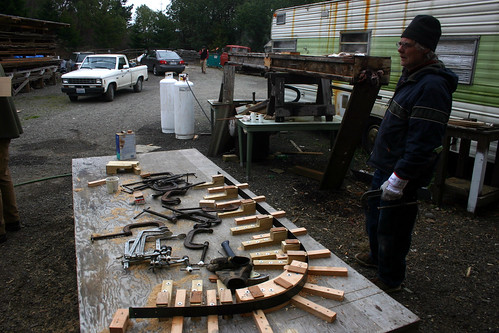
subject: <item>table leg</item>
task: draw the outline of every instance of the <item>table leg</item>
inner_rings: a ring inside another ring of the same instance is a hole
[[[247,148],[246,169],[246,175],[247,179],[249,179],[251,170],[252,152],[253,140],[253,133],[249,131],[247,133]]]
[[[467,211],[473,213],[475,212],[477,205],[478,201],[478,197],[482,191],[485,174],[487,163],[487,159],[489,147],[489,142],[478,141],[476,154],[474,162],[472,177],[470,187],[470,194],[469,192]]]
[[[238,142],[239,144],[240,164],[241,168],[244,164],[243,161],[243,130],[241,126],[238,126]]]

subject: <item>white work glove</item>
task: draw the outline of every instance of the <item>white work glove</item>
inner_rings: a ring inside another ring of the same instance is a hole
[[[403,190],[407,184],[408,180],[401,179],[394,173],[392,173],[388,180],[383,183],[381,187],[382,193],[381,200],[387,201],[396,200],[400,199],[403,195]]]

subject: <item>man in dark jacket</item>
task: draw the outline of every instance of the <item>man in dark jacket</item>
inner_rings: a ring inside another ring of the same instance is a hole
[[[9,155],[8,149],[11,139],[18,138],[23,131],[18,117],[17,112],[11,97],[0,97],[0,243],[7,241],[6,231],[16,231],[20,229],[20,219],[17,207],[13,185],[8,167]],[[6,77],[3,68],[0,64],[0,77]]]
[[[206,70],[207,60],[209,56],[209,53],[207,48],[205,47],[207,46],[203,46],[201,50],[199,51],[200,57],[200,63],[202,71],[202,73],[206,74]]]
[[[401,284],[405,278],[406,258],[410,248],[412,232],[417,216],[417,189],[428,185],[432,177],[445,133],[452,105],[452,93],[456,90],[458,77],[438,60],[434,52],[440,38],[441,32],[440,22],[434,17],[426,15],[417,15],[405,30],[397,44],[403,71],[382,122],[368,164],[376,168],[371,189],[382,189],[382,195],[369,199],[366,215],[366,224],[370,245],[370,253],[359,253],[355,257],[360,264],[369,267],[377,268],[377,275],[373,282],[386,292],[401,291]]]

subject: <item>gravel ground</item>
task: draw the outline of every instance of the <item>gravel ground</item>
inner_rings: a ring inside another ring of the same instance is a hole
[[[1,279],[5,283],[0,294],[0,332],[79,332],[71,178],[71,160],[75,158],[114,155],[115,151],[114,135],[118,131],[132,129],[137,133],[137,151],[195,148],[206,155],[210,142],[210,131],[208,99],[218,99],[223,72],[209,67],[207,75],[201,74],[200,67],[190,65],[186,71],[194,85],[193,90],[202,107],[195,102],[197,140],[176,140],[173,134],[161,134],[160,118],[159,77],[150,76],[141,93],[129,91],[118,92],[114,101],[109,103],[96,98],[86,98],[74,103],[61,93],[59,84],[14,97],[25,132],[21,138],[11,141],[11,170],[16,187],[23,228],[17,233],[8,234],[9,240],[0,246]],[[440,209],[427,202],[422,202],[412,248],[408,258],[408,275],[404,291],[392,297],[421,317],[421,332],[499,332],[497,293],[499,272],[498,235],[499,208],[495,205],[482,210],[478,216],[467,215],[463,201],[448,198]],[[254,193],[265,196],[273,208],[285,210],[289,218],[299,226],[305,226],[313,237],[361,273],[369,277],[373,273],[358,266],[353,259],[354,254],[367,248],[362,209],[359,202],[360,195],[367,189],[367,184],[349,174],[340,191],[318,191],[318,182],[290,173],[289,166],[300,165],[321,170],[326,166],[329,148],[328,137],[316,132],[277,133],[270,137],[270,152],[274,157],[253,164],[253,176],[249,182]],[[236,75],[235,99],[251,99],[254,91],[258,100],[266,97],[266,79],[252,75]],[[244,169],[235,162],[225,162],[219,156],[210,158],[238,180],[245,181]],[[296,151],[291,140],[305,151],[323,152],[323,155],[297,155],[276,153]],[[365,156],[359,151],[352,166],[356,169],[365,169]]]

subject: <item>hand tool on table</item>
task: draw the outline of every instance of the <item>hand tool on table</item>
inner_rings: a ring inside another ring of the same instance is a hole
[[[207,270],[214,272],[227,288],[233,290],[248,286],[254,285],[268,280],[270,276],[256,273],[252,274],[253,265],[250,258],[242,256],[237,256],[230,247],[228,239],[222,243],[222,247],[226,253],[228,257],[214,258],[207,266]]]
[[[200,228],[209,228],[213,225],[217,225],[221,223],[222,219],[215,215],[210,214],[199,207],[194,209],[184,210],[186,209],[176,209],[166,206],[162,206],[174,212],[177,219],[187,219],[198,223],[194,227],[195,229]]]
[[[161,217],[168,220],[173,223],[176,223],[177,221],[176,215],[175,217],[174,215],[172,216],[163,214],[150,210],[150,207],[146,207],[148,208],[142,209],[144,210],[133,218],[136,219],[140,216],[145,213],[148,213],[156,216]]]
[[[131,229],[149,226],[161,227],[165,227],[164,223],[159,221],[147,221],[145,222],[141,222],[129,224],[123,227],[123,229],[121,232],[105,234],[93,234],[91,237],[91,241],[112,238],[124,236],[129,236],[133,235]]]
[[[189,189],[200,184],[202,184],[202,182],[198,182],[200,183],[195,183],[193,184],[189,183],[185,183],[185,185],[181,186],[182,187],[178,186],[170,190],[168,190],[159,194],[153,194],[153,197],[160,196],[161,194],[161,201],[162,205],[177,205],[181,202],[180,198],[172,198],[172,196],[174,196],[185,195]]]

